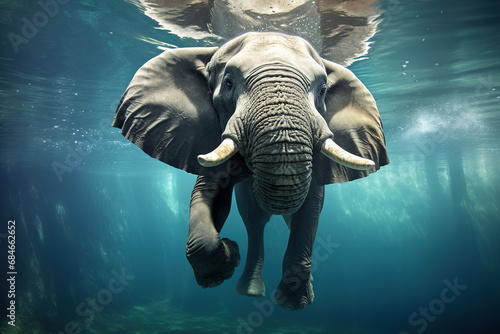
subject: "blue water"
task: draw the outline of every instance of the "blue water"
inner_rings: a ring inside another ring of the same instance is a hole
[[[213,289],[199,288],[185,255],[189,200],[195,177],[150,158],[110,126],[120,97],[136,70],[146,61],[162,51],[157,47],[205,46],[209,40],[182,38],[159,28],[135,1],[87,1],[62,3],[52,17],[34,17],[42,8],[33,1],[4,1],[1,5],[0,142],[1,264],[1,333],[322,333],[500,333],[500,158],[498,146],[500,137],[500,4],[495,1],[381,1],[378,5],[385,20],[379,25],[366,56],[349,67],[367,86],[376,99],[384,125],[391,164],[365,179],[328,186],[315,247],[331,246],[325,256],[318,257],[313,268],[315,302],[302,311],[286,312],[273,303],[272,292],[278,284],[289,231],[281,218],[273,218],[266,228],[264,278],[268,293],[261,300],[240,296],[234,290],[244,262],[237,268],[233,278]],[[16,220],[16,271],[15,298],[7,298],[8,220]],[[246,233],[238,214],[232,211],[221,235],[239,243],[242,259],[246,258]],[[41,27],[18,45],[9,40],[9,32],[22,36],[24,22],[38,19]],[[15,299],[15,327],[8,324],[8,304]],[[67,166],[57,174],[54,166]]]

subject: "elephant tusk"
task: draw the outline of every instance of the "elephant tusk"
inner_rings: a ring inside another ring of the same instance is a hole
[[[225,138],[222,142],[218,147],[211,152],[207,154],[202,155],[198,155],[197,159],[200,164],[205,167],[214,167],[219,165],[225,162],[233,156],[238,150],[236,143],[230,138]]]
[[[346,151],[337,144],[330,138],[326,139],[322,145],[321,150],[322,153],[332,160],[346,167],[358,170],[366,170],[371,168],[375,166],[375,163],[371,160],[360,157],[350,153]]]

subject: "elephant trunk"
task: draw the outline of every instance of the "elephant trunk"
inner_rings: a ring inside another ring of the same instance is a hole
[[[249,101],[245,122],[246,158],[254,177],[253,189],[256,199],[261,208],[273,214],[290,214],[298,210],[306,198],[312,178],[313,136],[310,107],[308,103],[304,85],[298,76],[295,80],[278,76],[265,76],[256,81],[251,83]]]

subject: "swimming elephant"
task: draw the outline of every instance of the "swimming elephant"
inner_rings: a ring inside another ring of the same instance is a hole
[[[288,310],[302,309],[314,300],[310,274],[312,250],[319,218],[323,205],[325,184],[344,182],[366,176],[388,162],[383,130],[376,104],[371,94],[352,72],[337,64],[321,58],[305,39],[279,33],[247,33],[229,41],[219,48],[184,48],[165,51],[142,66],[135,75],[119,103],[113,125],[121,129],[123,135],[151,156],[172,166],[198,175],[191,197],[187,256],[199,285],[213,288],[231,277],[240,260],[237,243],[218,236],[230,211],[233,188],[235,193],[238,209],[248,232],[248,255],[243,273],[237,284],[237,293],[259,297],[265,294],[262,272],[264,255],[263,228],[273,214],[283,215],[290,229],[289,241],[283,263],[283,276],[274,296],[277,303]]]

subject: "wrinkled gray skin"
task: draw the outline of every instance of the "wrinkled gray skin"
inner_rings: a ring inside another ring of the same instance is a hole
[[[322,59],[304,39],[276,33],[248,33],[230,41],[220,48],[198,48],[167,51],[144,65],[135,76],[120,103],[113,125],[122,129],[124,135],[150,155],[171,165],[199,175],[192,193],[187,255],[199,286],[214,287],[231,277],[240,261],[237,243],[219,235],[229,213],[234,188],[239,212],[247,228],[249,249],[243,273],[237,284],[238,294],[259,297],[266,295],[262,275],[264,252],[263,235],[265,226],[272,214],[283,215],[290,229],[289,243],[283,261],[283,276],[274,296],[277,303],[287,310],[301,309],[314,302],[311,274],[311,256],[320,213],[323,205],[325,184],[350,180],[365,176],[388,163],[382,126],[373,97],[351,72],[338,65]],[[375,166],[369,171],[354,171],[329,160],[320,154],[319,149],[326,138],[333,138],[337,143],[353,153],[375,161]],[[219,167],[201,167],[196,160],[197,154],[209,153],[225,138],[232,138],[240,150],[228,161]]]

